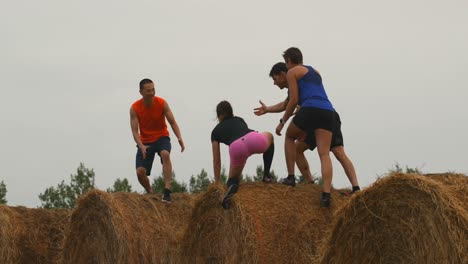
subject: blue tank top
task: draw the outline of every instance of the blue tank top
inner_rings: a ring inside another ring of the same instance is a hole
[[[303,65],[309,70],[302,78],[298,80],[299,98],[299,105],[302,107],[312,107],[319,108],[327,110],[334,111],[333,106],[329,100],[323,85],[321,76],[310,66]]]

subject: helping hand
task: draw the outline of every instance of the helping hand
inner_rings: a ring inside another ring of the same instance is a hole
[[[260,107],[254,108],[254,114],[258,116],[262,115],[266,113],[267,113],[267,107],[260,99],[259,102],[261,105]]]

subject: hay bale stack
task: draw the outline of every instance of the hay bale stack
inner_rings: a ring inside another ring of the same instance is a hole
[[[442,183],[446,186],[452,189],[456,196],[463,201],[468,201],[468,176],[467,176],[463,174],[456,173],[452,173],[448,172],[449,173],[437,173],[425,174],[426,177],[427,175],[430,179],[438,181]]]
[[[403,174],[395,173],[381,179],[368,188],[354,196],[351,200],[336,213],[334,223],[320,251],[319,263],[468,263],[468,215],[466,209],[467,200],[461,201],[452,190],[443,183],[426,176],[414,174]]]
[[[133,193],[109,193],[98,190],[93,190],[78,199],[76,208],[72,211],[70,230],[65,243],[63,257],[63,262],[76,264],[85,263],[172,263],[178,250],[177,243],[189,219],[193,206],[193,199],[187,194],[172,194],[173,200],[171,204],[162,203],[160,195],[144,195]]]
[[[332,194],[332,205],[330,209],[320,208],[319,202],[321,191],[321,186],[309,184],[300,184],[293,188],[279,184],[243,183],[234,197],[230,210],[224,210],[221,206],[221,200],[226,188],[222,186],[210,186],[207,192],[200,196],[196,202],[187,232],[182,240],[181,257],[180,263],[310,263],[316,251],[317,244],[322,238],[330,222],[333,212],[348,198],[339,194],[335,190]]]
[[[65,230],[68,226],[69,214],[68,210],[62,209],[32,209],[24,207],[11,207],[4,205],[0,205],[0,263],[57,263],[61,252],[64,239]]]

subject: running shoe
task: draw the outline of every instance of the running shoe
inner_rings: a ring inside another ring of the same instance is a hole
[[[223,198],[222,202],[222,206],[224,209],[228,209],[230,208],[232,196],[236,193],[238,189],[238,185],[237,184],[233,184],[229,186]]]
[[[326,194],[322,193],[321,199],[320,203],[321,207],[328,208],[330,207],[331,199],[331,197],[329,193]]]
[[[281,184],[288,185],[294,187],[295,187],[296,183],[296,181],[295,177],[291,177],[287,176],[289,177],[285,178],[281,181],[283,183]]]
[[[171,203],[171,195],[170,197],[171,191],[168,189],[164,189],[164,191],[162,197],[162,201],[167,203]]]
[[[264,175],[263,178],[262,182],[263,181],[265,183],[272,183],[273,179],[269,176]]]

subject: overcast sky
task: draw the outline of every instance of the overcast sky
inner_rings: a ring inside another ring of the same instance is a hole
[[[268,106],[285,99],[286,92],[279,90],[268,76],[271,65],[282,60],[282,52],[293,45],[300,48],[304,55],[304,62],[320,71],[330,100],[341,116],[346,151],[354,163],[361,186],[368,186],[397,163],[429,172],[453,171],[468,174],[467,154],[468,112],[465,105],[468,98],[468,1],[403,0],[389,1],[214,1],[28,1],[3,1],[0,11],[0,119],[0,178],[7,186],[7,199],[10,205],[40,206],[38,195],[48,187],[55,186],[64,179],[67,184],[81,162],[95,171],[97,188],[106,189],[118,178],[127,178],[137,191],[143,191],[136,178],[134,164],[136,150],[129,124],[129,107],[139,97],[138,84],[142,78],[151,78],[155,81],[157,95],[167,100],[181,129],[186,146],[185,153],[173,140],[173,166],[177,179],[188,183],[189,178],[204,169],[213,177],[210,132],[216,124],[215,107],[220,100],[230,100],[236,115],[242,116],[253,130],[274,132],[281,114],[273,114],[257,117],[252,113],[261,98]],[[281,178],[287,175],[283,150],[284,137],[275,136],[276,150],[272,168]],[[333,186],[350,187],[341,165],[332,157],[334,164]],[[261,154],[248,159],[244,173],[254,174],[256,166],[262,164]],[[320,174],[318,154],[308,151],[307,156],[314,174]],[[222,145],[222,164],[227,168],[229,164],[227,147]],[[161,165],[156,161],[151,179],[161,174]]]

